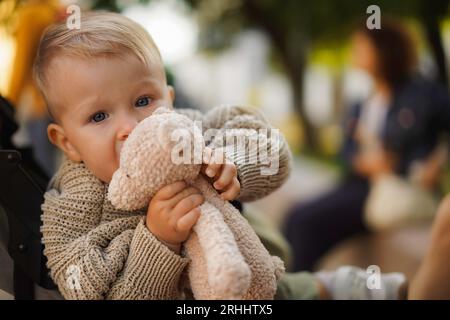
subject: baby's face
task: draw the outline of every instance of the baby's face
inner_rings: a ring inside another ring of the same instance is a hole
[[[171,87],[167,86],[163,66],[153,65],[147,67],[137,58],[131,55],[123,57],[108,57],[89,60],[75,57],[57,57],[51,63],[47,76],[49,87],[47,96],[58,120],[58,124],[51,124],[48,129],[48,133],[50,140],[63,150],[70,159],[77,162],[83,161],[96,177],[105,182],[110,182],[113,174],[119,165],[119,155],[122,145],[135,126],[160,106],[172,107],[174,93]]]

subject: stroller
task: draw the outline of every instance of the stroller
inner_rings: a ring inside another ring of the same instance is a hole
[[[4,215],[0,221],[7,221],[7,225],[1,225],[0,229],[3,234],[1,238],[3,246],[7,248],[9,254],[13,261],[13,292],[16,300],[30,300],[35,298],[35,284],[45,289],[56,289],[55,285],[49,276],[41,240],[40,226],[41,206],[43,195],[48,184],[49,178],[34,159],[31,148],[16,148],[11,140],[12,136],[19,127],[14,119],[14,107],[0,95],[0,215]]]

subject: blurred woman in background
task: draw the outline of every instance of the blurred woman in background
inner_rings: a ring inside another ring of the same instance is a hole
[[[312,201],[295,205],[288,214],[284,231],[294,250],[294,270],[312,270],[319,258],[338,242],[356,233],[368,231],[364,218],[364,207],[370,191],[370,184],[382,175],[393,174],[404,177],[414,174],[413,169],[418,168],[417,164],[422,164],[418,179],[423,187],[432,190],[436,189],[443,156],[435,152],[441,132],[449,132],[450,124],[450,108],[447,90],[416,76],[417,56],[413,41],[403,27],[384,18],[381,29],[368,30],[365,26],[354,32],[352,39],[353,63],[371,76],[374,85],[372,94],[365,100],[352,107],[345,121],[344,128],[345,140],[341,151],[346,168],[344,179],[334,190]]]

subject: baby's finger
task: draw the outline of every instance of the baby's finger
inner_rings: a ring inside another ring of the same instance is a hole
[[[206,147],[204,148],[203,157],[203,164],[202,169],[206,168],[211,164],[217,162],[215,159],[215,151],[212,149],[208,147]]]
[[[195,208],[199,206],[204,202],[204,198],[203,195],[199,194],[193,194],[181,200],[175,207],[171,212],[171,214],[170,221],[174,223],[177,221],[188,212]]]
[[[211,178],[215,177],[220,171],[222,167],[225,162],[225,157],[223,151],[219,149],[215,149],[217,150],[214,150],[209,163],[205,171],[206,175]]]
[[[176,230],[180,232],[186,232],[190,230],[195,224],[200,216],[200,209],[198,208],[194,208],[194,209],[190,211],[180,218],[177,222],[176,226]]]
[[[213,150],[211,148],[207,147],[205,147],[203,153],[203,163],[208,164],[210,163],[213,152]]]
[[[240,192],[240,184],[237,178],[235,178],[237,177],[233,178],[233,182],[229,185],[225,191],[220,194],[221,198],[227,201],[231,201],[237,198]]]
[[[205,172],[208,177],[213,178],[220,172],[222,165],[223,164],[210,164],[205,168]]]
[[[227,161],[227,163],[223,165],[223,166],[217,180],[213,183],[214,188],[218,190],[222,190],[226,187],[232,182],[233,178],[237,176],[237,170],[235,165],[231,162]]]
[[[165,201],[170,208],[174,208],[179,202],[185,198],[189,197],[190,195],[197,194],[201,194],[199,190],[198,189],[191,186],[192,187],[188,187],[182,190],[171,198]]]
[[[181,191],[186,188],[186,182],[184,181],[180,181],[173,183],[166,186],[161,189],[155,194],[154,198],[161,200],[166,200],[171,198],[175,195]]]
[[[206,175],[206,170],[208,167],[211,159],[212,153],[212,149],[207,147],[205,147],[203,154],[203,163],[201,167],[201,172]]]

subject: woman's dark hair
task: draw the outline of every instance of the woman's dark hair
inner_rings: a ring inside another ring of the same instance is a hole
[[[410,78],[417,64],[417,54],[415,44],[411,36],[405,28],[400,24],[391,19],[383,18],[381,22],[381,29],[368,29],[365,24],[357,29],[357,32],[367,37],[373,44],[377,52],[377,57],[380,69],[379,73],[392,87],[400,84]]]

